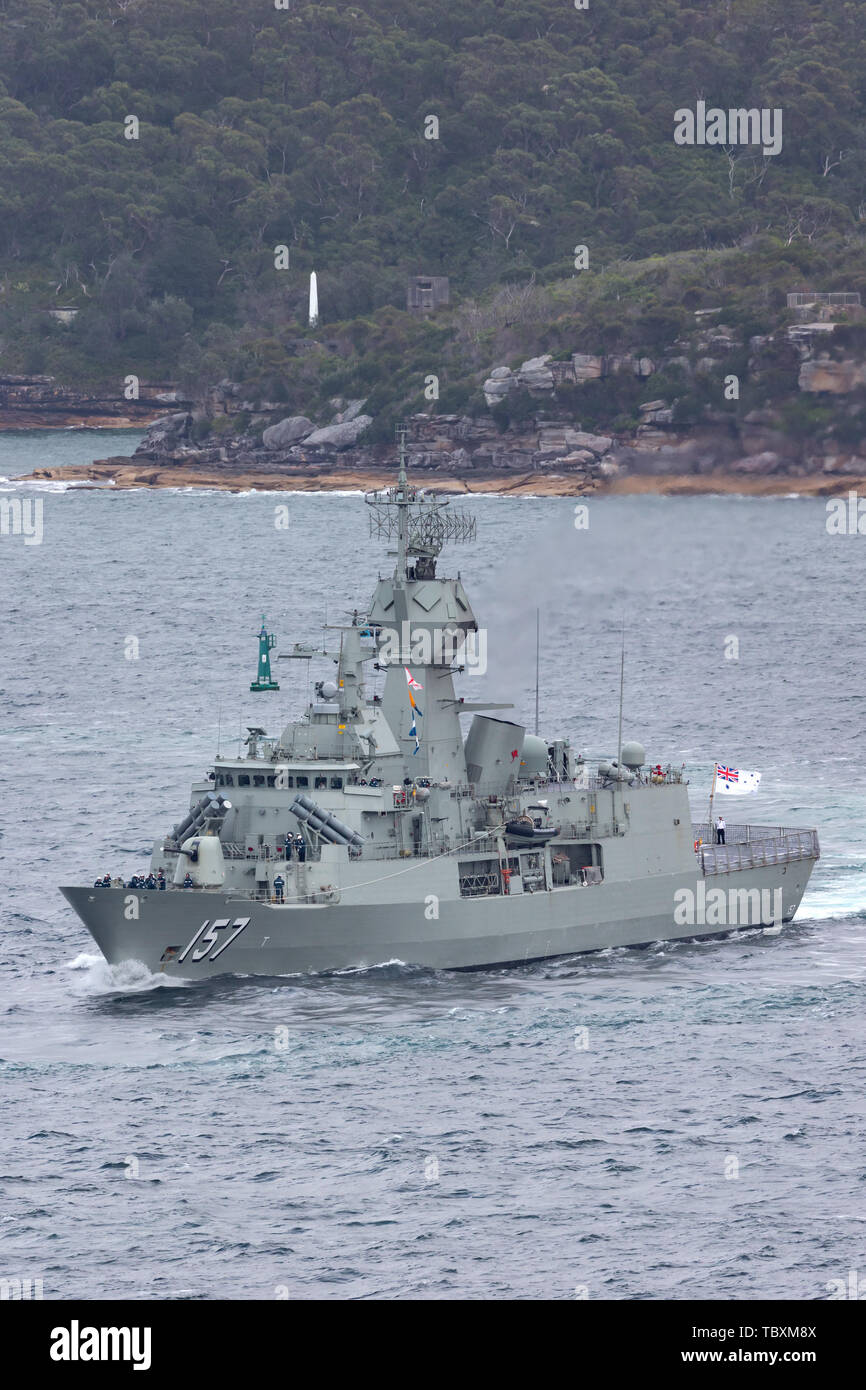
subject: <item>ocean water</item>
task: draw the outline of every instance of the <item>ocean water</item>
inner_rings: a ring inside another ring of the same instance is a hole
[[[759,797],[725,802],[728,820],[817,826],[823,852],[796,922],[776,936],[758,932],[698,945],[659,945],[507,970],[449,975],[394,962],[340,977],[167,982],[134,965],[109,969],[57,891],[57,884],[142,868],[151,845],[185,810],[190,782],[253,721],[274,728],[305,700],[307,674],[281,662],[279,695],[250,696],[262,612],[284,645],[311,640],[366,599],[388,556],[369,536],[360,497],[24,488],[14,479],[34,466],[133,450],[134,434],[0,434],[0,498],[41,502],[42,543],[0,535],[2,570],[2,989],[0,993],[0,1278],[42,1278],[45,1298],[574,1299],[826,1299],[828,1282],[866,1271],[863,1014],[866,1001],[866,776],[864,772],[863,613],[866,537],[828,535],[822,500],[613,498],[590,501],[588,530],[576,530],[571,500],[476,497],[463,504],[478,520],[477,543],[445,551],[443,571],[459,569],[488,639],[488,674],[463,679],[466,698],[504,698],[532,726],[536,608],[541,608],[541,729],[565,734],[588,756],[615,754],[621,622],[626,632],[624,736],[643,740],[652,761],[685,763],[696,816],[705,810],[713,759],[763,772]]]

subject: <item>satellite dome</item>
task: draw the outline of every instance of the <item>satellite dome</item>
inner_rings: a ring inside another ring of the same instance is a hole
[[[646,752],[643,746],[635,740],[624,744],[622,748],[621,759],[622,765],[630,769],[637,770],[646,763]]]
[[[334,682],[329,680],[323,682],[321,686],[321,695],[324,701],[330,701],[334,699],[338,692],[338,685]]]

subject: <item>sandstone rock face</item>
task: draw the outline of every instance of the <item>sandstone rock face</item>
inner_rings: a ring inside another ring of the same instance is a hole
[[[158,420],[148,427],[147,435],[155,438],[162,435],[185,433],[191,419],[190,413],[184,411],[165,416]]]
[[[821,466],[823,472],[828,474],[861,476],[866,478],[866,459],[856,455],[845,457],[834,455],[826,458]],[[818,464],[816,459],[813,463]]]
[[[557,465],[567,471],[572,470],[585,471],[596,464],[596,456],[588,450],[577,449],[557,459]]]
[[[660,399],[642,404],[639,409],[642,418],[642,422],[639,431],[648,425],[654,426],[673,423],[673,409],[664,400]]]
[[[866,362],[857,362],[847,359],[839,362],[823,358],[804,361],[800,369],[798,383],[800,391],[813,392],[827,392],[835,394],[844,394],[858,387],[866,384]]]
[[[331,425],[352,422],[360,415],[366,402],[366,397],[361,399],[351,400],[341,402],[337,408],[337,412],[330,423]]]
[[[306,417],[300,416],[293,416],[284,419],[264,430],[262,437],[265,448],[274,450],[287,448],[310,435],[314,430],[313,422]]]
[[[548,365],[551,360],[550,353],[546,355],[530,359],[522,363],[517,373],[517,382],[531,392],[554,391],[554,380],[553,373]]]
[[[180,412],[160,418],[148,427],[144,437],[135,450],[135,454],[168,454],[180,447],[188,437],[192,418],[188,412]]]
[[[736,460],[730,465],[733,472],[756,475],[761,476],[771,474],[779,468],[781,461],[779,455],[771,451],[766,451],[760,454],[748,456]]]
[[[152,423],[161,405],[191,405],[181,393],[166,388],[167,384],[140,381],[138,398],[129,401],[120,391],[107,390],[83,391],[58,384],[53,376],[9,374],[0,373],[0,417],[4,423],[24,428],[58,424],[110,423],[114,420],[126,423]]]
[[[539,424],[539,452],[548,455],[562,455],[576,451],[587,452],[590,457],[601,456],[610,449],[612,442],[611,438],[573,429],[568,424]]]
[[[589,354],[575,353],[572,358],[575,382],[579,382],[602,378],[604,370],[604,361],[602,357]]]
[[[506,367],[498,367],[493,369],[489,377],[484,383],[482,388],[488,407],[493,407],[506,397],[517,384],[510,368]]]
[[[366,428],[372,423],[372,416],[360,414],[353,420],[315,430],[304,439],[304,447],[330,448],[340,450],[352,447]]]
[[[570,448],[590,451],[593,455],[602,456],[610,450],[613,441],[610,437],[600,436],[590,433],[568,429],[565,432],[566,443]]]
[[[678,445],[679,439],[675,432],[662,430],[653,425],[639,425],[635,433],[636,443],[641,449],[649,449],[656,450],[664,448],[673,448]]]
[[[616,375],[622,372],[631,373],[638,377],[645,378],[653,374],[656,365],[647,357],[636,357],[630,354],[624,355],[610,355],[604,359],[604,369],[606,373]]]

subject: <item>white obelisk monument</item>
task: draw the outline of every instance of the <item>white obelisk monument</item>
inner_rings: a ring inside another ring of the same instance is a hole
[[[318,307],[317,280],[316,272],[312,271],[310,278],[309,301],[309,327],[316,327],[318,323],[319,312]]]

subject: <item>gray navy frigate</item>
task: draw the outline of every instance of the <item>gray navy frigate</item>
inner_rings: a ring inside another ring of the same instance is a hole
[[[475,539],[475,520],[409,484],[403,437],[396,485],[367,495],[372,534],[394,543],[394,572],[379,579],[369,607],[333,633],[331,650],[296,645],[287,659],[328,662],[332,677],[319,680],[304,716],[275,734],[250,726],[243,757],[217,756],[206,778],[192,786],[189,810],[153,848],[151,888],[140,880],[61,889],[111,964],[136,959],[155,972],[194,978],[222,973],[276,975],[361,969],[393,961],[439,969],[495,967],[607,948],[716,935],[745,926],[779,927],[793,918],[820,850],[812,829],[728,825],[725,844],[712,844],[711,823],[693,826],[684,769],[649,763],[640,743],[626,742],[613,758],[589,766],[563,738],[541,738],[505,715],[510,705],[479,704],[457,696],[454,684],[480,634],[463,582],[437,573],[444,544]],[[273,689],[266,657],[270,639],[262,626],[258,689]],[[368,694],[369,667],[385,674],[382,694]]]

